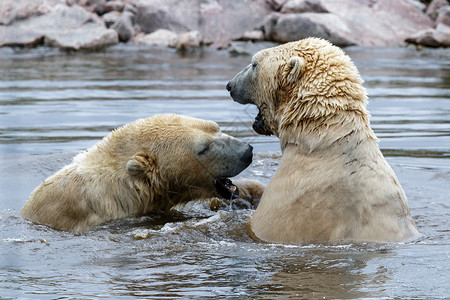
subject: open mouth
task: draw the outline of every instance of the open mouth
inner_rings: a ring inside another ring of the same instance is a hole
[[[263,120],[261,112],[259,111],[252,125],[253,130],[257,133],[262,135],[266,135],[268,136],[272,135],[272,134],[271,130],[268,129]]]
[[[225,177],[221,177],[214,180],[214,184],[219,195],[224,198],[227,199],[234,200],[232,199],[237,199],[239,196],[239,189],[234,185],[230,179]]]

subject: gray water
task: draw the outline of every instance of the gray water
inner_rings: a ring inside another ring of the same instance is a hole
[[[360,70],[370,97],[371,124],[380,140],[380,147],[397,174],[407,194],[411,212],[423,237],[414,242],[403,244],[345,244],[290,246],[257,242],[250,238],[247,223],[253,211],[224,209],[214,212],[195,202],[181,213],[155,214],[140,218],[132,218],[101,226],[82,234],[60,232],[22,220],[18,214],[29,195],[43,180],[69,162],[75,154],[93,145],[114,128],[139,118],[161,113],[178,113],[216,121],[224,131],[251,143],[255,148],[254,163],[241,175],[267,183],[276,170],[280,153],[277,138],[256,135],[249,126],[256,113],[256,108],[233,103],[225,89],[226,82],[251,61],[249,56],[232,56],[225,52],[205,51],[188,55],[180,55],[171,50],[125,47],[121,46],[94,53],[67,53],[52,49],[0,49],[0,299],[129,298],[259,298],[369,298],[434,299],[450,297],[450,73],[450,50],[383,49],[351,48],[345,49]]]

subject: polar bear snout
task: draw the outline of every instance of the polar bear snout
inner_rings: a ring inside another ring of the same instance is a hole
[[[254,101],[252,99],[252,95],[249,91],[249,88],[253,86],[251,80],[252,82],[253,77],[251,73],[251,65],[249,65],[240,72],[231,80],[227,83],[226,88],[230,93],[230,95],[234,101],[243,104],[254,104]]]

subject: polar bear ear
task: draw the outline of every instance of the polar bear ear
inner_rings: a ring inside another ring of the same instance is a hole
[[[297,81],[301,73],[304,63],[303,59],[297,56],[296,57],[292,57],[289,61],[286,66],[287,79],[289,83],[293,83]]]
[[[157,165],[155,159],[149,155],[145,154],[136,154],[133,158],[128,161],[126,165],[126,168],[129,174],[134,177],[145,177],[149,178],[154,176],[157,171]]]

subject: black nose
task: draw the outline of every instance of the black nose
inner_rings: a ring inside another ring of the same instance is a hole
[[[226,86],[226,89],[229,91],[231,91],[231,81],[229,81]]]

